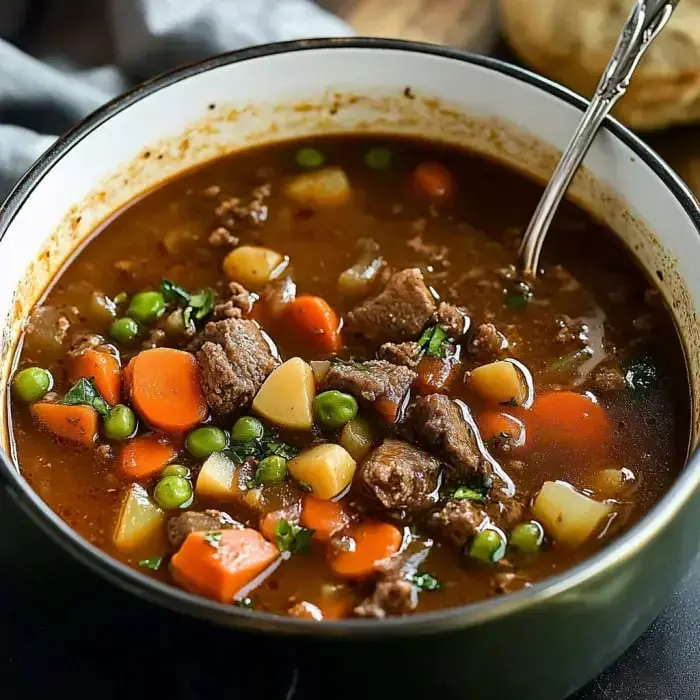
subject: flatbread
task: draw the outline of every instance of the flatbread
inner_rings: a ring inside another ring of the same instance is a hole
[[[500,0],[501,20],[505,38],[516,53],[535,70],[588,97],[592,95],[614,48],[621,28],[633,5],[634,0]],[[676,124],[700,121],[700,0],[682,0],[665,28],[652,45],[635,73],[628,91],[615,109],[615,115],[632,128],[652,130]]]

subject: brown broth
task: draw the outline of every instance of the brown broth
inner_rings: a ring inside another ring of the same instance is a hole
[[[574,277],[571,284],[546,274],[537,281],[535,299],[524,309],[509,309],[504,302],[504,283],[497,271],[517,263],[517,233],[523,230],[542,190],[518,174],[473,155],[416,140],[345,137],[314,139],[312,145],[345,170],[354,188],[351,202],[338,208],[303,211],[283,196],[279,182],[300,170],[293,159],[298,143],[286,143],[235,154],[166,183],[111,217],[57,278],[42,305],[56,308],[77,307],[79,318],[70,330],[106,333],[109,323],[85,312],[94,289],[109,296],[157,288],[164,277],[192,290],[208,286],[222,291],[225,282],[221,269],[224,250],[207,245],[208,234],[221,223],[215,214],[216,201],[202,193],[215,184],[227,195],[244,195],[261,180],[273,183],[268,220],[259,228],[242,230],[241,242],[266,246],[288,256],[298,291],[323,297],[342,315],[356,303],[338,292],[337,277],[357,260],[356,238],[373,238],[391,269],[418,266],[443,299],[466,306],[475,325],[492,320],[515,342],[510,353],[532,371],[536,391],[560,386],[586,390],[586,375],[603,357],[623,360],[640,351],[653,358],[660,376],[651,394],[639,399],[626,390],[598,397],[615,426],[611,452],[600,459],[550,446],[510,457],[496,454],[527,501],[547,479],[563,479],[580,489],[589,489],[592,472],[609,464],[631,468],[637,479],[606,536],[574,551],[552,547],[518,567],[532,582],[561,571],[584,558],[639,518],[666,492],[685,458],[688,426],[688,389],[682,349],[668,310],[644,300],[649,284],[629,256],[608,231],[571,203],[563,204],[545,246],[544,268],[560,265]],[[99,463],[93,452],[62,443],[36,425],[25,404],[11,402],[14,445],[22,472],[41,498],[85,538],[133,567],[144,557],[165,553],[165,537],[127,556],[116,551],[111,540],[123,485],[112,465]],[[284,613],[294,601],[319,602],[336,581],[325,564],[325,546],[315,542],[308,554],[290,557],[251,595],[257,608]],[[417,610],[424,611],[478,600],[491,595],[492,568],[472,565],[453,545],[437,542],[421,567],[442,581],[441,590],[421,593]],[[441,161],[457,180],[457,195],[449,205],[432,206],[413,194],[407,182],[418,162]],[[596,341],[592,360],[577,368],[552,371],[552,365],[576,348],[556,342],[556,320],[563,316],[588,324],[588,336]],[[41,365],[52,370],[59,394],[68,389],[63,352],[45,351],[26,341],[18,366]],[[265,325],[284,359],[300,353],[306,360],[321,357],[282,322]],[[376,144],[390,146],[394,158],[388,170],[368,170],[362,155]],[[374,357],[376,345],[353,337],[342,356],[357,359]],[[485,406],[459,379],[450,395],[465,400],[478,418]],[[215,506],[255,527],[253,514],[228,504],[194,502],[192,509]],[[357,600],[352,586],[339,592],[341,600]],[[166,566],[160,572],[145,572],[170,581]],[[477,365],[465,355],[464,371]],[[230,428],[232,418],[216,422]],[[183,457],[194,469],[197,461]]]

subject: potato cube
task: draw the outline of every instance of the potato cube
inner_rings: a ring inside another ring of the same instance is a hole
[[[285,190],[286,195],[290,198],[301,204],[309,206],[330,207],[340,206],[349,200],[351,193],[351,187],[348,179],[343,170],[337,167],[332,167],[312,172],[297,175],[287,183]]]
[[[229,279],[239,283],[251,290],[258,290],[271,280],[281,275],[287,265],[288,260],[277,252],[260,246],[240,246],[229,253],[224,260],[223,265],[224,272]]]
[[[326,443],[314,447],[305,451],[289,462],[288,469],[292,476],[298,481],[309,486],[314,496],[324,500],[329,500],[339,494],[350,484],[356,469],[356,463],[352,456],[342,447],[336,444]]]
[[[312,403],[315,392],[315,382],[312,368],[298,356],[288,360],[271,373],[261,387],[253,401],[252,409],[260,416],[282,427],[300,430],[311,430],[313,425]]]
[[[486,400],[495,404],[514,402],[521,406],[527,397],[527,390],[519,369],[509,361],[497,361],[478,367],[473,370],[469,379],[469,387]]]
[[[555,482],[547,481],[535,499],[532,509],[535,518],[541,522],[547,534],[553,538],[557,543],[572,547],[580,546],[594,534],[613,510],[610,504],[597,501],[577,491],[564,482]]]
[[[149,497],[144,488],[136,484],[132,484],[125,495],[117,522],[113,539],[115,546],[121,551],[133,551],[145,545],[163,528],[165,521],[165,514]]]

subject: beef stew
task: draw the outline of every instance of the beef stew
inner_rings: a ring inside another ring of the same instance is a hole
[[[520,236],[539,195],[539,186],[497,164],[440,145],[396,138],[342,136],[268,146],[229,156],[164,184],[112,217],[68,264],[28,322],[10,392],[14,447],[21,470],[36,492],[81,535],[132,567],[212,599],[305,618],[382,617],[454,606],[517,590],[578,563],[639,519],[667,490],[686,456],[689,415],[682,347],[664,302],[611,234],[584,212],[566,202],[554,223],[540,278],[532,284],[520,279],[515,265]]]

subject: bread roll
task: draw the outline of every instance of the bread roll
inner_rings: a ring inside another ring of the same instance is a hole
[[[613,50],[622,26],[632,7],[634,0],[500,0],[501,18],[504,35],[515,52],[528,64],[539,72],[588,97],[592,95]],[[614,114],[629,126],[637,129],[648,130],[700,120],[700,0],[682,0],[665,28],[652,45],[634,74],[629,90],[616,107]]]

